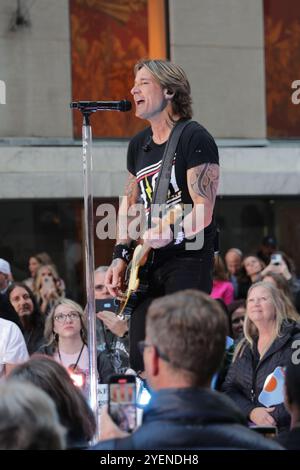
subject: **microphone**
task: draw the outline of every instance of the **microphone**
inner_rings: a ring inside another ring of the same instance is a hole
[[[112,110],[125,112],[130,110],[132,106],[130,101],[126,100],[119,101],[82,101],[74,102],[70,103],[70,107],[74,109],[78,109],[84,112],[95,112],[101,110],[108,110],[106,111]]]
[[[143,151],[146,152],[150,151],[151,150],[151,146],[150,145],[152,140],[152,136],[149,136],[149,137],[147,141],[144,146],[142,146]]]

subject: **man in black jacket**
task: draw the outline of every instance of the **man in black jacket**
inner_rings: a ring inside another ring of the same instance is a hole
[[[122,432],[112,421],[106,411],[102,416],[101,425],[102,439],[107,439],[95,445],[94,450],[134,449],[281,449],[278,445],[248,429],[245,420],[236,406],[229,398],[210,389],[212,377],[220,366],[224,354],[227,324],[226,317],[217,303],[205,294],[195,290],[185,290],[153,301],[147,313],[146,340],[141,343],[147,380],[152,390],[152,399],[144,414],[142,426],[131,435]]]
[[[293,345],[294,352],[286,368],[285,377],[285,404],[291,415],[291,430],[285,434],[281,435],[278,440],[283,447],[289,450],[300,450],[300,341],[296,340]]]

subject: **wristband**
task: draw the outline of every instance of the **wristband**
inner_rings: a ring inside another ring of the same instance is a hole
[[[132,249],[127,246],[128,245],[122,244],[116,244],[113,251],[113,260],[119,258],[117,259],[121,259],[124,261],[128,264],[130,260],[132,252]]]
[[[177,223],[178,224],[171,224],[170,227],[173,233],[173,242],[179,243],[181,243],[185,238],[185,236],[184,227]],[[180,237],[178,241],[176,242],[177,239],[179,234],[180,234]]]

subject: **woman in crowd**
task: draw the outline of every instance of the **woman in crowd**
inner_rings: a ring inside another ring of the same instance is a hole
[[[265,266],[265,265],[262,260],[261,260],[255,255],[249,255],[244,258],[243,262],[243,266],[247,276],[250,278],[252,284],[261,280],[261,274]]]
[[[242,268],[239,274],[238,279],[238,295],[235,297],[238,299],[246,299],[249,287],[254,283],[260,281],[262,277],[261,278],[262,271],[265,266],[262,260],[260,260],[256,255],[248,254],[243,260],[242,264]]]
[[[67,448],[72,449],[77,448],[82,449],[87,447],[95,432],[96,426],[93,413],[80,390],[75,386],[66,370],[59,364],[51,358],[41,355],[35,355],[28,361],[16,367],[12,372],[9,377],[15,381],[17,380],[29,382],[41,389],[49,395],[55,403],[61,424],[66,428],[67,434]]]
[[[54,265],[45,265],[39,268],[34,284],[34,288],[33,292],[36,298],[39,305],[40,309],[43,314],[47,315],[57,300],[65,297],[65,286],[63,280],[60,278]]]
[[[289,290],[291,297],[292,302],[295,303],[297,295],[300,291],[300,282],[297,278],[294,263],[284,252],[276,252],[277,260],[276,258],[274,262],[271,258],[271,262],[263,269],[262,275],[265,276],[271,274],[277,274],[282,276],[286,280],[287,286],[285,286],[285,291]]]
[[[42,390],[29,383],[21,383],[18,381],[9,380],[0,384],[0,450],[61,450],[65,448],[65,430],[60,423],[57,411],[55,405],[49,396]]]
[[[290,418],[284,406],[282,397],[282,403],[273,405],[272,397],[268,396],[270,406],[264,406],[265,400],[261,395],[266,379],[278,367],[285,367],[293,352],[291,346],[294,341],[300,339],[300,324],[288,318],[282,295],[273,285],[259,282],[250,287],[247,298],[247,308],[244,326],[244,332],[245,338],[241,341],[236,349],[234,359],[226,378],[223,389],[235,402],[249,420],[256,425],[267,426],[277,426],[279,433],[289,428]]]
[[[244,322],[246,313],[246,301],[243,299],[237,300],[228,305],[229,326],[230,328],[230,336],[237,342],[244,336],[243,329]]]
[[[34,255],[29,258],[28,267],[31,276],[23,281],[24,285],[25,283],[32,291],[34,288],[34,282],[36,278],[38,270],[42,265],[45,265],[52,264],[52,261],[50,257],[46,252],[42,252]]]
[[[44,330],[44,319],[39,310],[32,292],[24,283],[14,282],[9,287],[7,293],[9,301],[12,307],[17,314],[20,320],[22,326],[22,330],[28,351],[30,355],[38,350],[44,342],[44,338],[43,334]]]
[[[229,276],[226,272],[224,263],[222,259],[219,255],[215,255],[214,261],[213,278],[213,288],[211,293],[211,297],[215,299],[222,299],[226,305],[230,304],[233,300],[234,296],[234,288],[232,284],[229,280]]]
[[[288,282],[284,276],[280,274],[269,271],[263,277],[263,281],[272,284],[281,292],[284,297],[285,305],[289,313],[288,314],[292,319],[293,317],[296,321],[300,321],[300,317],[295,307],[293,302],[293,298]]]
[[[40,348],[40,352],[52,356],[55,360],[63,365],[68,371],[75,383],[87,394],[89,382],[88,378],[89,366],[89,358],[87,344],[87,333],[85,317],[84,313],[80,305],[73,301],[68,299],[60,299],[55,305],[46,320],[44,333],[46,346]],[[98,356],[98,367],[99,381],[103,383],[108,383],[109,376],[113,374],[113,370],[107,355],[99,351]]]

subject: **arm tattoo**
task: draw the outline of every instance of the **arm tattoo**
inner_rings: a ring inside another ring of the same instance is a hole
[[[136,179],[136,177],[130,174],[129,174],[128,178],[126,182],[125,189],[125,196],[127,196],[129,204],[130,205],[133,203],[137,202],[139,191],[138,185]]]
[[[217,164],[213,164],[207,163],[208,164],[203,164],[193,168],[192,169],[190,182],[192,190],[198,195],[208,200],[213,203],[215,200],[218,185],[219,177],[219,167]]]
[[[129,174],[126,182],[125,189],[125,193],[120,205],[119,209],[117,225],[117,243],[129,244],[130,238],[128,232],[128,225],[136,216],[129,215],[130,208],[134,206],[138,201],[139,195],[139,187],[135,177],[131,174]]]

